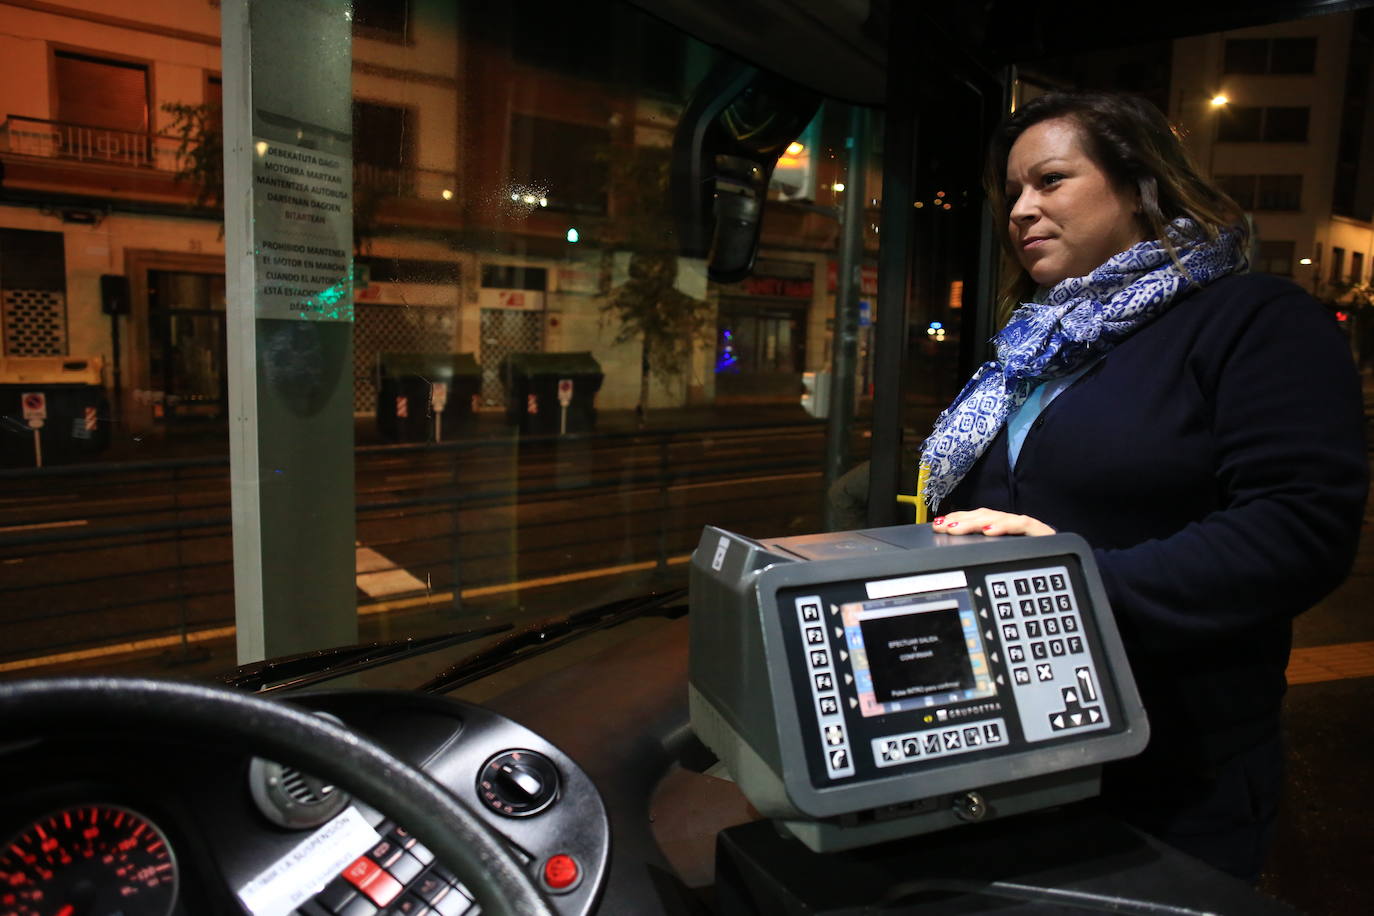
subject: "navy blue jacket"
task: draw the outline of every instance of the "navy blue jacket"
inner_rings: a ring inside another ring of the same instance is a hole
[[[1153,735],[1147,757],[1192,758],[1203,770],[1276,730],[1291,639],[1291,619],[1339,585],[1353,563],[1369,479],[1360,384],[1347,344],[1332,316],[1294,284],[1264,274],[1230,276],[1188,296],[1112,350],[1046,408],[1031,427],[1014,470],[1009,468],[1005,430],[940,507],[943,512],[982,506],[1035,517],[1059,530],[1080,533],[1092,546],[1149,715]]]

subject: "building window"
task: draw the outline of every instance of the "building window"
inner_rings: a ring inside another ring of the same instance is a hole
[[[1364,277],[1364,252],[1352,252],[1351,257],[1351,265],[1350,282],[1353,284],[1359,284],[1363,283]]]
[[[1224,72],[1231,74],[1312,74],[1315,68],[1316,37],[1301,38],[1249,39],[1231,39],[1226,41],[1224,56]]]
[[[516,185],[538,192],[549,210],[596,215],[607,213],[608,164],[611,151],[611,135],[609,129],[517,114],[512,117],[511,156],[511,173]]]
[[[1260,210],[1273,211],[1297,211],[1301,209],[1302,175],[1266,175],[1232,174],[1217,176],[1217,181],[1224,191],[1244,209],[1250,211]]]
[[[409,12],[409,0],[353,0],[353,32],[362,37],[393,41],[404,41],[408,38]]]
[[[1257,271],[1278,276],[1293,276],[1295,243],[1291,241],[1261,241],[1258,257],[1253,269]]]
[[[73,52],[58,51],[54,53],[57,97],[57,120],[69,124],[135,133],[146,134],[150,127],[148,81],[148,67],[123,61],[103,59]]]
[[[1310,109],[1306,107],[1265,107],[1236,105],[1227,107],[1220,112],[1216,139],[1222,142],[1305,142],[1307,138]]]
[[[352,113],[355,183],[359,188],[390,196],[410,196],[414,195],[413,148],[415,133],[414,112],[404,107],[354,100]]]
[[[1341,282],[1343,278],[1345,255],[1345,249],[1342,247],[1333,246],[1331,250],[1332,258],[1330,264],[1330,272],[1329,274],[1330,282]]]
[[[547,272],[546,268],[518,265],[482,264],[480,283],[483,288],[512,289],[543,292],[547,290]]]

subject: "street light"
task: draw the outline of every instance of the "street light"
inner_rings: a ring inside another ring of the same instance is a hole
[[[1221,110],[1227,106],[1230,100],[1225,94],[1218,92],[1210,100],[1210,104],[1217,114],[1213,121],[1213,128],[1209,148],[1208,171],[1208,177],[1215,180],[1215,155],[1216,147],[1219,141]]]

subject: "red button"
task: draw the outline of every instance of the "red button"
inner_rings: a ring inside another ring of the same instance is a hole
[[[403,889],[402,885],[392,876],[365,855],[356,860],[343,873],[344,878],[356,887],[379,906],[385,906],[397,897]]]
[[[548,886],[556,890],[566,889],[576,883],[579,877],[579,870],[576,861],[570,856],[563,854],[552,856],[546,863],[544,869],[544,879]]]

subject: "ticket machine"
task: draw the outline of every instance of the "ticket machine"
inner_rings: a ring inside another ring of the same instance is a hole
[[[1082,538],[1069,534],[1032,538],[960,538],[934,533],[928,525],[756,540],[708,526],[694,555],[691,570],[690,702],[692,725],[756,808],[815,851],[840,850],[1063,804],[1097,794],[1102,763],[1138,754],[1148,740],[1148,726],[1090,550]]]

